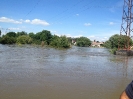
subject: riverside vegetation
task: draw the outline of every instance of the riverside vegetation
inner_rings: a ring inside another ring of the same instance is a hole
[[[108,48],[109,50],[110,48],[110,52],[114,54],[115,54],[118,48],[126,49],[128,46],[128,42],[129,42],[129,46],[133,46],[133,42],[132,39],[125,35],[120,35],[116,34],[112,36],[108,39],[110,40],[108,40],[104,43],[104,47]],[[128,40],[129,40],[130,41],[128,41]]]
[[[29,33],[23,32],[25,31],[14,33],[16,32],[9,32],[5,35],[4,36],[3,34],[1,38],[1,30],[0,31],[0,43],[3,44],[19,44],[17,45],[26,44],[32,44],[44,46],[44,45],[56,48],[70,48],[72,44],[73,45],[72,41],[73,39],[76,43],[76,46],[83,47],[87,47],[91,46],[91,41],[90,39],[86,37],[74,38],[63,36],[52,35],[50,31],[46,30],[41,30],[43,31],[36,33],[32,33],[34,32]],[[127,48],[127,41],[129,38],[129,45],[132,46],[133,44],[133,43],[132,39],[128,37],[129,36],[114,34],[116,35],[111,36],[102,46],[111,50],[109,51],[114,54],[115,54],[115,53],[118,48],[119,47],[125,49],[123,48]]]
[[[56,35],[52,35],[50,31],[46,30],[42,30],[42,31],[35,34],[36,33],[29,33],[23,32],[25,31],[14,33],[16,32],[9,32],[5,35],[2,35],[2,37],[0,37],[0,43],[3,44],[20,44],[18,45],[25,44],[31,44],[40,45],[44,46],[45,45],[56,48],[70,48],[72,44],[72,42],[71,44],[72,38],[69,37],[69,38],[65,36],[60,36],[60,37]],[[81,38],[77,38],[75,39],[77,43],[75,44],[78,46],[83,47],[90,46],[91,44],[90,38],[89,40],[87,37],[79,37]],[[1,36],[1,32],[0,30],[0,34]]]

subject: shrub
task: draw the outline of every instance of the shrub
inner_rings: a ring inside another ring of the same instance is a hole
[[[0,43],[3,44],[15,44],[16,42],[16,38],[14,37],[10,37],[6,35],[5,35],[1,38]]]
[[[89,39],[86,37],[79,37],[81,38],[77,38],[77,44],[76,42],[77,46],[82,47],[87,47],[91,45],[91,43],[90,39]]]
[[[23,36],[19,36],[17,39],[17,43],[20,44],[31,44],[32,42],[32,38],[26,35],[21,35]]]

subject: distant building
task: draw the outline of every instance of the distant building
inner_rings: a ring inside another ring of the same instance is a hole
[[[75,45],[76,45],[76,40],[74,39],[72,39],[72,44]]]
[[[91,46],[94,47],[102,47],[100,46],[104,44],[104,42],[94,41],[96,40],[92,41]]]

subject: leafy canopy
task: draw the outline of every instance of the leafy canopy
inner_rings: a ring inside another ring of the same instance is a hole
[[[79,37],[81,38],[77,38],[77,46],[82,47],[87,47],[91,45],[91,43],[90,39],[89,39],[86,37]]]

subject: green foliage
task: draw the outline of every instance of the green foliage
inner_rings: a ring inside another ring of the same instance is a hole
[[[110,49],[111,47],[111,42],[109,40],[107,41],[102,45],[105,47]]]
[[[14,32],[8,32],[6,35],[10,37],[16,37],[16,33]]]
[[[0,31],[0,37],[1,35],[1,29]]]
[[[119,40],[119,47],[122,48],[127,48],[128,47],[128,43],[129,41],[129,45],[130,47],[133,43],[132,38],[131,40],[128,36],[124,35],[120,35]]]
[[[109,40],[111,44],[111,49],[116,48],[118,48],[118,43],[120,36],[117,34],[114,35],[109,38]]]
[[[30,34],[29,32],[29,37],[32,37],[30,38],[35,39],[35,34],[31,32]]]
[[[41,34],[41,32],[39,32],[35,34],[34,39],[39,40],[40,40]]]
[[[87,47],[91,45],[91,43],[90,39],[89,39],[86,37],[79,37],[81,38],[77,38],[77,46],[82,47]]]
[[[26,35],[21,35],[23,36],[19,36],[17,39],[17,43],[20,44],[31,44],[32,42],[32,38]]]
[[[24,31],[15,33],[16,32],[10,32],[6,34],[6,35],[0,38],[0,43],[5,44],[15,44],[13,43],[22,44],[34,44],[45,45],[49,45],[56,48],[70,48],[71,42],[72,42],[72,38],[68,38],[65,36],[61,36],[61,37],[54,35],[53,35],[49,32],[51,31],[45,30],[42,31],[35,34],[31,32],[31,33],[28,34],[25,32]],[[89,46],[91,45],[91,41],[87,38],[86,37],[82,37],[80,38],[74,39],[78,41],[77,45],[79,46],[86,47],[84,46]]]
[[[27,35],[28,34],[24,31],[20,32],[17,32],[16,36],[18,37],[23,35]]]
[[[60,37],[56,35],[54,35],[51,40],[50,46],[51,44],[51,46],[59,48],[60,46]]]
[[[44,30],[41,32],[40,39],[41,41],[45,41],[49,46],[52,36],[50,32],[51,31]]]
[[[68,40],[66,36],[61,36],[60,39],[60,46],[64,48],[69,48],[70,46],[69,40]]]
[[[73,38],[69,37],[67,37],[67,38],[70,44],[71,43],[72,43]]]
[[[31,32],[30,34],[29,32],[29,37],[33,38],[32,39],[32,44],[35,44],[40,45],[42,41],[40,39],[40,33],[35,34]]]
[[[41,41],[40,40],[32,39],[32,44],[40,45],[41,43]]]
[[[50,44],[52,37],[52,33],[51,35],[50,31],[46,30],[42,30],[44,31],[39,32],[34,35],[32,34],[34,33],[30,33],[29,36],[34,39],[38,40],[43,41],[48,45]]]
[[[131,46],[133,43],[131,39],[127,36],[125,35],[120,35],[116,34],[112,36],[111,36],[108,41],[107,40],[104,44],[104,47],[113,49],[117,49],[119,45],[120,48],[127,48],[128,43],[127,43],[129,39],[129,45]]]
[[[116,55],[117,48],[114,48],[109,50],[112,54]]]
[[[0,43],[3,44],[15,44],[16,42],[16,38],[14,37],[10,37],[7,35],[5,35],[1,38]]]
[[[69,48],[70,46],[69,40],[68,40],[66,36],[62,36],[60,37],[56,35],[54,35],[51,40],[51,41],[50,45],[57,48]]]

